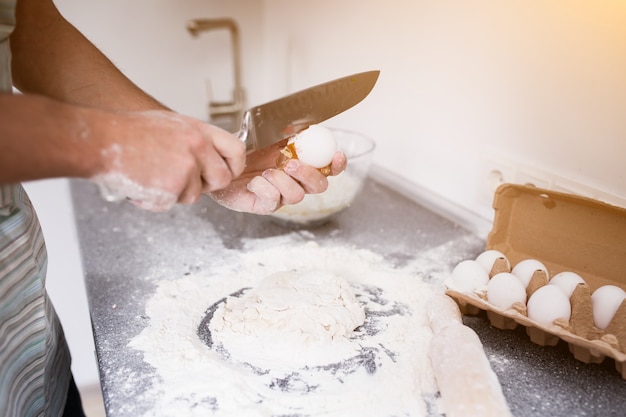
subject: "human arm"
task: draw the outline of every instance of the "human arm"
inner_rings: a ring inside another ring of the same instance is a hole
[[[165,106],[144,92],[115,67],[113,63],[67,20],[60,13],[51,0],[18,0],[16,7],[16,26],[11,38],[13,80],[16,87],[22,92],[43,95],[66,103],[116,111],[165,110]]]
[[[251,156],[251,160],[264,161],[249,166],[241,177],[246,162],[244,147],[234,136],[214,126],[171,112],[128,80],[106,57],[60,15],[50,0],[18,0],[16,13],[17,25],[11,39],[15,85],[25,94],[19,97],[0,96],[0,144],[4,150],[0,155],[0,183],[58,176],[68,176],[88,178],[112,188],[119,195],[125,195],[145,208],[164,209],[176,202],[187,203],[195,202],[201,192],[209,193],[224,189],[228,198],[217,200],[233,209],[265,213],[267,207],[298,201],[305,192],[316,192],[325,189],[325,178],[311,167],[301,166],[290,174],[275,168],[274,161]],[[269,185],[259,177],[272,179]],[[341,160],[336,169],[343,169]]]
[[[171,112],[139,88],[126,77],[89,41],[62,17],[50,0],[18,0],[16,7],[16,27],[11,36],[13,82],[25,95],[0,97],[3,149],[0,155],[0,181],[11,182],[42,178],[64,176],[102,179],[113,174],[122,176],[144,190],[161,190],[176,197],[173,202],[194,202],[201,192],[224,187],[244,169],[244,151],[236,139],[220,129]]]
[[[167,111],[117,112],[67,104],[38,95],[18,95],[0,94],[0,184],[52,177],[80,177],[110,184],[111,179],[125,179],[119,183],[117,192],[125,194],[140,205],[157,210],[167,209],[174,203],[191,203],[196,201],[200,193],[223,188],[243,171],[245,151],[242,144],[229,133],[211,125]],[[145,199],[157,195],[156,191],[171,197],[158,205]]]

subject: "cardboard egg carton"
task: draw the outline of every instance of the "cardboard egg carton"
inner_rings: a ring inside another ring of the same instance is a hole
[[[557,320],[547,327],[527,318],[525,305],[514,305],[511,309],[503,310],[487,302],[485,294],[463,293],[450,289],[446,292],[455,300],[464,314],[475,314],[484,309],[493,327],[503,329],[513,329],[522,324],[533,342],[543,346],[554,346],[562,339],[569,345],[569,349],[575,358],[585,363],[601,363],[608,357],[614,359],[617,371],[626,380],[626,300],[622,303],[608,327],[602,331],[595,327],[592,314],[591,293],[601,286],[610,284],[626,289],[626,209],[609,205],[589,198],[528,186],[512,184],[502,184],[496,191],[493,204],[495,211],[494,223],[486,244],[486,249],[494,249],[503,253],[513,266],[525,259],[537,259],[546,265],[550,278],[560,272],[567,271],[578,273],[586,282],[577,286],[570,299],[572,313],[569,321]],[[528,298],[537,288],[547,284],[549,278],[541,271],[536,271],[527,289]],[[499,272],[509,271],[506,262],[495,262],[490,277]]]

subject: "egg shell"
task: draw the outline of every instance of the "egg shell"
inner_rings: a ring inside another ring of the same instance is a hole
[[[555,275],[550,279],[549,284],[554,285],[560,288],[565,294],[569,299],[572,295],[577,285],[586,283],[584,279],[578,274],[573,272],[565,271],[559,273]]]
[[[536,290],[529,299],[527,305],[527,314],[530,319],[542,325],[550,325],[557,319],[561,318],[569,321],[571,314],[571,307],[569,299],[565,294],[562,289],[555,285],[548,284]]]
[[[492,277],[487,285],[487,296],[488,302],[504,310],[509,308],[517,302],[525,303],[526,299],[526,291],[519,279],[510,273],[503,272],[497,274]]]
[[[331,130],[320,125],[312,125],[294,136],[289,142],[294,146],[298,159],[305,163],[318,169],[328,166],[331,162],[337,150],[337,142]]]
[[[471,292],[483,288],[489,282],[489,278],[488,274],[480,264],[474,260],[464,260],[455,266],[452,272],[451,279],[454,289],[463,292]]]
[[[476,261],[480,264],[486,269],[487,273],[491,273],[496,260],[501,258],[505,260],[508,269],[510,272],[510,263],[507,257],[501,252],[497,250],[488,250],[483,252],[477,256]]]
[[[548,271],[545,265],[541,262],[535,259],[527,259],[521,261],[514,266],[511,272],[514,275],[521,281],[525,288],[527,287],[535,271],[539,270],[543,270],[548,277]]]
[[[591,296],[594,322],[595,326],[600,329],[605,329],[610,323],[619,307],[626,296],[626,292],[620,287],[613,285],[605,285],[595,290]]]

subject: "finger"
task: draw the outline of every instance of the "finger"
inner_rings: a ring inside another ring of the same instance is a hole
[[[166,211],[170,209],[176,202],[176,198],[173,194],[167,193],[159,193],[155,194],[147,194],[133,198],[128,199],[132,204],[142,209],[150,211],[159,212]]]
[[[269,169],[263,172],[262,176],[279,191],[281,197],[280,204],[295,204],[301,201],[305,195],[305,191],[301,185],[293,178],[283,171],[278,169]]]
[[[296,159],[290,159],[283,167],[283,171],[300,183],[301,186],[307,194],[315,194],[323,192],[328,188],[328,181],[325,175],[315,168],[303,163]]]
[[[201,194],[203,189],[204,183],[199,174],[189,180],[183,190],[179,195],[177,202],[183,204],[193,204],[197,202]]]
[[[155,212],[163,212],[168,210],[172,207],[170,206],[164,206],[156,205],[152,202],[143,200],[129,200],[129,202],[135,206],[144,210]]]
[[[281,195],[277,188],[269,182],[266,178],[260,176],[256,176],[247,184],[247,189],[256,196],[253,206],[251,211],[258,214],[272,214],[280,205]]]
[[[212,129],[211,135],[213,143],[215,149],[220,155],[225,162],[233,177],[238,177],[244,171],[246,163],[246,145],[234,135],[226,131],[212,125]]]
[[[347,166],[348,162],[346,155],[342,152],[336,152],[331,162],[331,171],[330,176],[334,176],[344,171]]]
[[[199,162],[202,172],[202,192],[212,192],[224,188],[229,185],[233,178],[233,174],[226,162],[221,156],[220,154],[212,150],[206,153],[206,155]]]

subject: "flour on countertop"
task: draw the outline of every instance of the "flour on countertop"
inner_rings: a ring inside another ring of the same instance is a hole
[[[322,366],[335,361],[339,362],[343,359],[358,354],[360,348],[350,339],[356,329],[365,323],[365,311],[346,280],[334,274],[314,269],[299,271],[285,271],[272,274],[261,281],[258,286],[247,291],[239,296],[231,296],[218,306],[206,328],[200,328],[198,333],[211,331],[210,345],[227,352],[229,357],[258,368],[291,370],[308,366]],[[255,345],[255,349],[250,349],[250,345]]]
[[[417,262],[408,262],[401,267],[389,264],[383,257],[370,251],[346,246],[320,246],[313,242],[285,245],[249,247],[222,260],[207,273],[194,272],[179,279],[158,282],[156,291],[145,307],[149,325],[129,343],[131,347],[143,353],[144,360],[155,369],[155,378],[150,393],[156,403],[145,416],[346,416],[421,416],[440,415],[433,402],[438,393],[427,351],[432,335],[424,306],[432,294],[440,289],[431,281],[437,272],[434,265],[445,250],[445,246]],[[282,347],[281,354],[254,356],[264,348],[258,343],[232,344],[234,333],[229,336],[230,344],[222,342],[206,320],[222,309],[229,295],[245,296],[244,289],[256,289],[265,278],[278,274],[304,270],[340,277],[347,282],[365,313],[364,323],[350,334],[326,342],[318,340],[320,349],[290,352]],[[201,324],[209,326],[208,338],[202,337]]]

